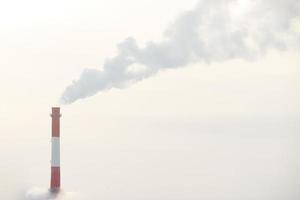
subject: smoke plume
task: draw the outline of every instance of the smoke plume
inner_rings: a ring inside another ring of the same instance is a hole
[[[212,0],[208,1],[200,0],[194,9],[183,13],[168,27],[164,33],[164,39],[159,42],[149,42],[142,47],[138,45],[136,39],[131,37],[126,39],[117,46],[118,50],[118,54],[114,57],[106,60],[102,69],[85,69],[79,78],[66,88],[60,99],[61,103],[68,104],[93,95],[100,91],[107,90],[113,88],[122,88],[156,74],[161,70],[182,67],[195,63],[204,62],[204,63],[219,62],[225,61],[231,59],[241,59],[252,60],[261,57],[270,50],[274,49],[282,51],[294,47],[298,47],[300,39],[299,28],[300,4],[300,0]]]

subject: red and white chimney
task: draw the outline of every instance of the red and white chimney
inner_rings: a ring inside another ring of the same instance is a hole
[[[61,116],[59,107],[53,107],[51,116],[52,118],[52,138],[51,142],[52,146],[51,157],[51,175],[50,190],[53,194],[59,192],[60,188],[60,118]]]

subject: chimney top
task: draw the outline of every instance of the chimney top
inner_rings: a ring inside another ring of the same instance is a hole
[[[54,117],[60,117],[61,116],[60,111],[60,107],[52,107],[52,112],[51,116]]]

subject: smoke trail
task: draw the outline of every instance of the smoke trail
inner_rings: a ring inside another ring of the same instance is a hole
[[[262,56],[270,49],[285,50],[291,47],[298,47],[300,39],[300,35],[295,28],[299,24],[300,8],[300,1],[296,0],[216,0],[207,1],[201,0],[193,10],[183,13],[165,32],[163,41],[159,42],[150,42],[141,48],[133,37],[128,38],[118,45],[118,54],[104,63],[103,69],[99,70],[95,69],[85,69],[78,80],[74,81],[71,85],[66,88],[60,99],[61,103],[68,104],[80,99],[93,95],[100,91],[115,88],[123,88],[133,83],[154,75],[161,70],[186,66],[191,63],[202,62],[208,63],[225,61],[231,59],[241,59],[252,60]]]

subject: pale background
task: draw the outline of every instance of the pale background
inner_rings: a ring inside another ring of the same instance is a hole
[[[77,193],[75,198],[83,199],[130,200],[194,200],[198,199],[213,200],[298,200],[300,196],[300,139],[299,135],[300,127],[300,52],[295,49],[281,53],[274,51],[262,59],[252,62],[237,60],[208,65],[203,63],[175,70],[162,71],[156,76],[143,81],[123,90],[115,89],[98,94],[90,98],[62,107],[61,145],[62,185],[64,190]],[[65,87],[78,77],[84,68],[100,68],[106,57],[113,57],[116,52],[116,44],[129,36],[135,36],[140,43],[160,39],[165,28],[181,12],[194,7],[196,0],[160,0],[60,1],[15,0],[0,2],[0,138],[0,199],[14,199],[25,194],[32,187],[47,188],[49,184],[50,162],[50,106],[55,106]]]

